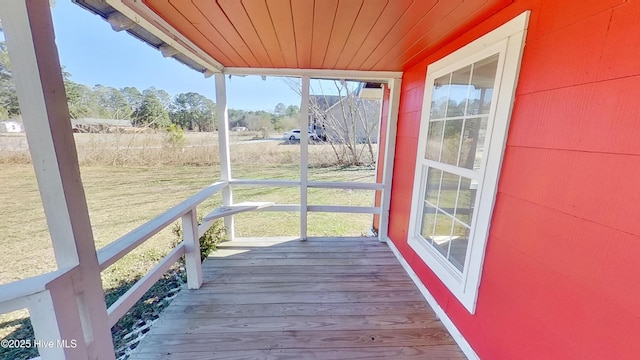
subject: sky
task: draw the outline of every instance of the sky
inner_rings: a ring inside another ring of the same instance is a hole
[[[57,0],[52,10],[58,50],[61,63],[65,70],[72,74],[71,80],[90,86],[98,84],[119,88],[133,85],[141,91],[152,86],[166,91],[173,96],[187,92],[197,92],[215,101],[215,82],[213,76],[207,79],[201,74],[171,58],[164,58],[159,51],[124,32],[114,32],[106,21],[67,0]],[[288,105],[300,105],[300,97],[280,78],[268,77],[266,81],[257,76],[227,78],[227,95],[228,107],[236,109],[273,111],[278,102]]]

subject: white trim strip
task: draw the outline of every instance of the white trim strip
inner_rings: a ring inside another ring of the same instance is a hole
[[[417,287],[435,313],[462,351],[469,360],[481,360],[475,352],[471,346],[437,302],[433,296],[420,280],[417,275],[403,257],[390,239],[387,239],[386,243],[387,243],[394,254],[411,279]]]
[[[369,183],[347,182],[331,182],[309,181],[308,184],[308,188],[334,189],[357,190],[382,190],[384,187],[384,185],[380,183]]]
[[[256,211],[266,211],[285,212],[296,212],[300,211],[300,205],[288,204],[277,204],[275,205],[263,208],[256,209]]]
[[[300,240],[306,240],[307,236],[308,189],[308,150],[309,140],[308,136],[301,136],[300,139]],[[309,110],[310,76],[302,76],[302,83],[301,104],[299,116],[299,124],[301,131],[307,131],[309,127],[308,123],[310,114]]]
[[[371,207],[349,206],[340,206],[318,205],[311,205],[306,209],[310,212],[319,212],[342,213],[349,213],[356,214],[354,213],[373,214],[380,214],[380,207]]]
[[[292,77],[302,77],[307,76],[316,79],[339,79],[368,81],[386,81],[394,79],[401,79],[403,73],[394,71],[373,71],[351,70],[315,69],[279,68],[257,68],[235,67],[225,67],[222,72],[226,74],[242,76],[247,75],[277,76]]]
[[[300,181],[294,180],[263,180],[241,179],[233,179],[228,182],[232,185],[244,186],[273,187],[300,187]]]
[[[233,214],[255,210],[273,205],[273,202],[244,202],[242,203],[238,203],[228,206],[220,207],[215,209],[211,212],[203,217],[202,220],[203,222],[207,222],[215,220],[221,217],[227,216]]]
[[[195,62],[213,72],[221,72],[224,66],[215,59],[207,54],[180,33],[149,8],[141,1],[128,2],[132,5],[125,4],[123,0],[106,0],[107,5],[108,4],[149,32],[160,39],[173,48],[191,59]],[[156,25],[146,19],[151,19]]]
[[[477,180],[479,179],[481,175],[480,171],[475,171],[471,169],[466,168],[449,164],[428,159],[422,159],[418,161],[420,161],[422,166],[426,166],[452,174],[462,176],[470,179]]]
[[[386,139],[385,142],[382,183],[385,185],[381,196],[381,214],[379,224],[379,241],[386,241],[388,234],[391,195],[393,178],[393,171],[395,159],[395,152],[397,137],[397,125],[399,113],[399,104],[401,92],[401,80],[397,79],[389,82],[390,94],[389,98]]]

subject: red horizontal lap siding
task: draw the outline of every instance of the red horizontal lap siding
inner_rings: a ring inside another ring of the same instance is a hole
[[[390,238],[481,359],[639,359],[640,355],[640,290],[636,285],[640,275],[640,152],[640,66],[636,56],[640,42],[640,1],[608,0],[519,0],[411,68],[405,69],[399,117],[389,231]],[[406,243],[426,66],[506,22],[526,9],[532,11],[504,160],[486,253],[476,312],[473,316],[464,308]]]

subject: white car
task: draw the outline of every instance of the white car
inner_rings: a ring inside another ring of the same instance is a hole
[[[301,133],[300,129],[293,129],[283,134],[283,139],[292,140],[290,141],[296,140],[300,140],[301,138]],[[313,140],[317,140],[318,139],[317,135],[309,131],[307,134],[309,138]]]

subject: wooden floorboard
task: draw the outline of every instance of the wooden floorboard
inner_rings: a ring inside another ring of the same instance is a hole
[[[396,346],[390,347],[361,348],[317,349],[281,349],[247,350],[216,352],[188,352],[159,354],[151,353],[137,354],[136,359],[141,360],[191,360],[195,359],[206,360],[243,360],[247,359],[268,360],[373,360],[391,359],[396,360],[447,360],[466,359],[461,353],[458,347],[454,345],[440,345],[434,346],[400,347]]]
[[[398,265],[362,265],[358,266],[350,265],[322,266],[315,266],[307,265],[297,266],[293,265],[275,266],[270,265],[260,266],[245,266],[227,267],[216,264],[212,264],[203,269],[203,274],[210,275],[222,274],[226,275],[247,274],[307,274],[312,275],[335,274],[368,274],[373,275],[380,274],[384,274],[392,272],[405,274],[404,270]]]
[[[313,283],[305,282],[285,282],[281,280],[280,282],[250,283],[229,283],[221,282],[204,284],[198,291],[208,291],[216,293],[230,293],[234,294],[250,292],[249,293],[265,292],[270,293],[284,291],[292,293],[307,292],[324,292],[328,293],[333,292],[382,291],[392,291],[396,292],[403,291],[413,291],[414,284],[409,281],[383,281],[379,280],[375,282],[368,281],[350,282],[317,282],[316,278]]]
[[[366,359],[464,359],[463,355],[386,245],[369,238],[328,238],[310,239],[304,242],[290,238],[253,239],[225,243],[204,263],[203,271],[205,282],[200,290],[183,290],[169,306],[129,359]]]
[[[320,304],[210,304],[178,306],[170,306],[163,313],[162,317],[175,316],[182,318],[213,318],[236,317],[285,316],[298,316],[302,315],[313,316],[352,315],[366,316],[372,314],[379,314],[398,315],[422,313],[431,311],[427,304],[422,300],[414,302],[374,303],[342,303]]]
[[[224,284],[241,283],[241,284],[282,282],[291,283],[305,283],[309,281],[309,274],[294,274],[289,273],[279,274],[236,274],[229,276],[212,273],[207,273],[205,276],[206,281],[218,284]],[[338,282],[342,283],[353,282],[402,282],[407,281],[407,277],[405,273],[401,272],[389,272],[378,274],[346,274],[342,273],[332,274],[314,274],[314,281],[318,283],[331,283]]]

